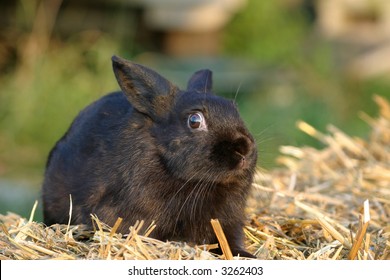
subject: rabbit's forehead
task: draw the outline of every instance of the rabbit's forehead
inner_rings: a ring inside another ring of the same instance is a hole
[[[178,108],[177,109],[185,111],[188,110],[196,110],[205,111],[210,114],[216,114],[220,115],[233,113],[237,114],[237,109],[233,101],[214,95],[210,94],[198,93],[183,93],[180,97],[177,103]]]

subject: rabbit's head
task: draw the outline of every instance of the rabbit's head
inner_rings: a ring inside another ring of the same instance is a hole
[[[150,133],[155,145],[156,156],[161,163],[172,176],[184,181],[202,181],[229,184],[252,176],[255,169],[257,154],[255,141],[241,119],[236,106],[234,102],[215,95],[211,92],[212,80],[212,73],[208,70],[200,70],[192,76],[185,91],[181,90],[157,73],[145,67],[114,56],[112,59],[114,71],[121,89],[140,116],[146,119],[150,129]]]

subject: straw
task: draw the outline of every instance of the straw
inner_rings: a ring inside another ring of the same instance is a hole
[[[233,259],[233,255],[230,249],[230,247],[227,240],[222,228],[222,227],[219,222],[218,219],[211,219],[211,224],[219,242],[222,251],[226,260],[231,260]]]

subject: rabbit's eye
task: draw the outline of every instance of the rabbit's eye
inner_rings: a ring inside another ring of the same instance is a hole
[[[195,113],[193,113],[189,115],[188,120],[188,126],[192,129],[194,129],[207,130],[206,125],[203,114],[199,112]]]

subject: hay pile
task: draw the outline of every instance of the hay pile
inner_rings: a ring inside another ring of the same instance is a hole
[[[328,134],[323,134],[304,122],[299,122],[298,127],[324,144],[325,148],[319,150],[309,147],[281,147],[281,155],[278,160],[283,167],[269,172],[259,171],[255,179],[253,196],[249,201],[247,211],[250,219],[245,229],[247,249],[261,259],[390,259],[390,104],[384,99],[377,96],[375,100],[380,109],[380,115],[376,120],[364,114],[362,118],[371,126],[371,132],[367,140],[350,137],[333,126],[328,126]],[[212,244],[205,246],[190,246],[184,243],[159,241],[148,237],[154,226],[143,226],[142,222],[131,228],[127,237],[116,233],[116,226],[110,228],[99,221],[97,217],[92,217],[96,228],[96,233],[85,231],[82,226],[56,225],[48,227],[33,221],[32,217],[28,220],[10,212],[7,216],[0,215],[0,259],[218,259],[231,258],[229,247],[223,240],[223,232],[219,227],[218,221],[213,221],[213,227],[219,239],[222,243],[224,255],[220,256],[212,254],[206,251],[216,246]]]

